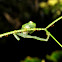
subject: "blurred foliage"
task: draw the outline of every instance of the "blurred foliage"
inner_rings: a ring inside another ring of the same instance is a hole
[[[21,62],[45,62],[45,60],[43,58],[42,60],[37,57],[33,57],[27,56],[25,59],[20,61]]]
[[[28,56],[23,60],[19,62],[40,62],[42,61],[38,58],[36,57],[32,57]]]
[[[50,54],[52,55],[46,55],[46,60],[44,59],[40,59],[36,57],[32,57],[28,56],[23,60],[19,61],[22,62],[46,62],[44,61],[48,60],[48,62],[61,62],[62,60],[62,50],[57,50],[59,51],[54,51]]]
[[[62,0],[47,0],[47,2],[43,2],[45,1],[39,3],[40,8],[42,8],[42,10],[45,14],[49,15],[47,14],[51,13],[53,14],[53,18],[55,18],[60,15],[61,15],[62,11]]]
[[[10,14],[13,18],[18,17],[23,18],[27,18],[25,19],[29,18],[32,12],[32,11],[35,12],[36,10],[35,11],[35,6],[36,0],[32,1],[34,0],[8,0],[10,1],[6,0],[2,0],[4,1],[0,1],[0,9],[1,13],[5,13],[6,12]],[[31,10],[31,13],[30,12]]]
[[[51,61],[55,62],[59,62],[62,61],[62,50],[57,50],[59,51],[55,51],[50,54],[52,55],[46,55],[46,58]]]

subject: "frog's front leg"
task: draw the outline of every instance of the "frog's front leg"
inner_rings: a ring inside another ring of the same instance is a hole
[[[20,39],[15,33],[13,34],[15,38],[19,41]]]

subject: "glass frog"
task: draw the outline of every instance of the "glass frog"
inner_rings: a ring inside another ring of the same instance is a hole
[[[19,42],[20,38],[18,36],[24,37],[23,38],[33,38],[33,39],[36,39],[41,41],[48,41],[50,35],[48,33],[46,33],[47,34],[47,38],[45,39],[44,38],[41,38],[36,36],[31,36],[31,35],[28,35],[28,33],[31,34],[34,32],[34,30],[26,31],[20,33],[13,34],[15,38],[16,38]],[[28,23],[22,25],[22,27],[21,30],[31,29],[30,28],[36,28],[36,23],[33,22],[32,21],[29,21]],[[17,35],[19,35],[17,36]]]
[[[35,23],[31,21],[29,21],[29,22],[21,26],[23,27],[20,29],[24,29],[35,28],[36,27],[36,23]],[[30,30],[32,31],[22,32],[24,34],[29,34],[27,33],[31,34],[35,31]]]
[[[19,40],[21,39],[18,37],[19,36],[24,37],[24,38],[28,38],[27,34],[28,36],[28,32],[30,34],[34,32],[32,29],[31,31],[27,31],[19,33],[13,34],[16,39]],[[36,27],[36,23],[35,23],[31,21],[30,21],[27,23],[22,25],[21,31],[22,29],[26,30],[24,29],[35,28]],[[17,35],[18,35],[18,36],[17,36]]]

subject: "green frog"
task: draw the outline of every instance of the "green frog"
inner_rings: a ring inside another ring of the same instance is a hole
[[[48,41],[49,38],[49,34],[47,34],[47,38],[45,39],[44,38],[41,38],[36,36],[32,36],[28,34],[32,34],[35,30],[30,30],[30,31],[27,31],[27,29],[34,28],[35,29],[36,28],[36,23],[33,22],[31,21],[30,21],[28,23],[25,24],[23,24],[21,30],[26,30],[20,33],[13,34],[14,36],[19,41],[21,39],[18,36],[24,37],[23,38],[33,38],[33,39],[36,39],[41,41]],[[19,35],[17,36],[17,35]]]

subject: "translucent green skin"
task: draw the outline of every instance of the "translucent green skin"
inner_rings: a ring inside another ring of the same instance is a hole
[[[35,23],[31,21],[27,22],[29,23],[23,24],[21,29],[25,29],[34,28],[36,27],[36,23]],[[30,33],[30,34],[34,32],[35,31],[30,31],[25,33]],[[23,31],[22,33],[24,33]]]
[[[24,29],[30,27],[31,28],[35,28],[36,27],[36,23],[35,23],[31,21],[30,21],[27,23],[22,25],[22,29]]]

